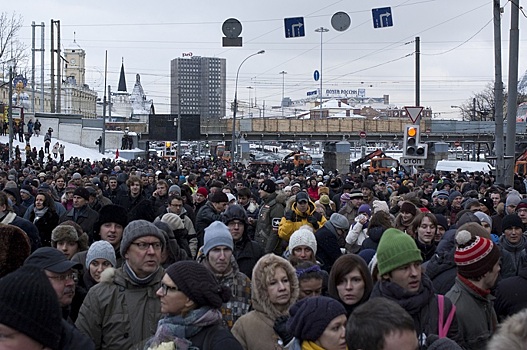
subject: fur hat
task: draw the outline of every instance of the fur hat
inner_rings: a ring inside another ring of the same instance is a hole
[[[206,229],[205,227],[203,250],[204,255],[207,256],[211,249],[220,246],[225,246],[234,251],[234,245],[232,236],[227,226],[223,222],[219,221],[213,221]]]
[[[203,265],[195,261],[184,260],[175,263],[171,265],[166,269],[166,273],[174,283],[179,290],[195,303],[197,307],[209,306],[218,310],[223,303],[229,301],[231,292],[228,287],[220,285],[212,273]]]
[[[319,339],[333,319],[341,315],[346,315],[346,310],[340,302],[332,298],[324,296],[316,296],[318,297],[305,298],[299,301],[292,306],[289,311],[290,317],[287,322],[287,331],[300,341],[315,341]]]
[[[473,237],[469,231],[465,230],[459,230],[456,234],[455,238],[457,245],[454,257],[459,274],[464,277],[470,279],[475,279],[480,277],[492,270],[495,265],[499,260],[501,256],[499,249],[492,241],[486,238],[478,236]]]
[[[324,194],[329,195],[329,188],[325,186],[320,186],[318,189],[318,194],[320,195]]]
[[[54,349],[59,349],[62,327],[62,317],[60,307],[56,293],[45,274],[40,268],[33,266],[24,266],[0,279],[0,323],[24,334],[38,343],[47,348]]]
[[[101,259],[99,258],[105,259],[111,263],[113,268],[117,266],[115,251],[113,247],[109,242],[102,240],[93,243],[88,250],[86,257],[86,267],[88,270],[92,261],[96,259]]]
[[[417,247],[414,239],[406,233],[394,228],[390,228],[383,233],[377,249],[377,262],[380,276],[384,275],[404,265],[417,261],[422,262],[421,252]]]
[[[10,225],[0,225],[0,278],[17,269],[22,266],[25,260],[31,254],[31,248],[28,236],[24,231],[16,226]]]
[[[88,235],[84,232],[79,236],[78,230],[73,226],[69,224],[63,223],[53,229],[51,239],[52,246],[55,248],[57,247],[57,243],[61,241],[73,242],[77,242],[79,247],[79,251],[84,251],[88,249],[88,239],[89,241]]]
[[[167,213],[162,216],[161,221],[165,223],[169,226],[172,231],[179,230],[185,228],[184,224],[182,220],[179,215],[172,213]]]
[[[73,193],[73,196],[79,196],[85,199],[85,200],[89,200],[90,193],[89,192],[86,188],[82,187],[77,187]]]
[[[376,213],[376,212],[383,211],[389,213],[389,208],[387,203],[385,202],[387,201],[378,200],[374,200],[373,203],[373,212]]]
[[[260,190],[262,190],[268,193],[273,193],[276,191],[276,187],[274,182],[272,180],[268,179],[267,179],[263,181],[260,186]]]
[[[94,228],[96,233],[98,234],[101,226],[107,223],[115,223],[121,225],[124,229],[128,223],[128,217],[126,209],[122,206],[113,204],[109,204],[102,207],[99,211],[99,218]]]
[[[312,230],[306,227],[302,226],[291,235],[289,242],[289,250],[292,255],[294,249],[299,246],[307,246],[312,250],[314,255],[316,254],[317,250],[317,242]]]
[[[125,228],[123,232],[123,237],[121,243],[120,250],[121,256],[124,257],[129,248],[133,241],[139,238],[147,236],[152,236],[158,238],[163,246],[165,246],[165,238],[162,232],[152,223],[145,220],[136,220],[129,223]]]

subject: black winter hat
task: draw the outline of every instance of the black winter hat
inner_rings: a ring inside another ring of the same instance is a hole
[[[346,315],[346,311],[343,305],[338,301],[332,298],[323,296],[305,298],[292,305],[289,311],[290,317],[287,322],[287,328],[288,332],[301,341],[314,341],[318,340],[326,328],[332,320],[341,315]]]
[[[273,193],[276,191],[276,187],[275,183],[271,180],[269,179],[265,179],[260,186],[260,190],[262,190],[268,193]]]
[[[228,198],[226,194],[220,191],[218,192],[216,192],[209,196],[209,201],[213,203],[219,203],[223,202],[227,203],[229,202]]]
[[[228,225],[229,222],[236,220],[242,221],[245,225],[247,222],[248,218],[245,209],[240,205],[230,205],[223,214],[222,216],[222,220],[224,224]]]
[[[85,200],[89,200],[89,196],[90,196],[89,192],[86,188],[82,187],[78,187],[74,190],[73,195],[74,196],[79,196],[85,199]]]
[[[24,334],[44,346],[55,350],[59,349],[61,334],[61,321],[62,317],[59,303],[55,292],[44,272],[37,267],[33,266],[24,266],[0,279],[0,323],[16,330]]]
[[[94,228],[96,233],[98,234],[100,227],[104,224],[113,222],[118,224],[125,228],[128,223],[128,217],[126,209],[122,206],[113,204],[108,205],[104,206],[99,210],[99,219]]]
[[[228,287],[220,285],[212,273],[203,265],[195,261],[186,260],[174,263],[167,268],[166,272],[175,284],[177,288],[185,294],[189,298],[196,303],[198,308],[204,306],[208,306],[219,309],[223,303],[230,300],[231,291]]]
[[[502,221],[502,232],[503,232],[507,229],[514,227],[522,228],[522,232],[524,229],[524,225],[522,221],[518,215],[516,214],[511,214],[504,216],[504,217]]]

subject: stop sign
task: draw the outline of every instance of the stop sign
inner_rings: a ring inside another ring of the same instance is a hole
[[[366,132],[364,131],[360,131],[359,135],[361,139],[362,138],[366,138]]]
[[[459,141],[455,141],[454,146],[457,147],[461,146],[461,142]]]

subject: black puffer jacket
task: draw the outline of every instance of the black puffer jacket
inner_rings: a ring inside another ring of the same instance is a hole
[[[383,234],[385,230],[385,228],[381,226],[378,226],[374,227],[369,227],[367,233],[368,231],[368,238],[365,239],[362,244],[362,250],[366,249],[370,249],[377,250],[378,245]]]

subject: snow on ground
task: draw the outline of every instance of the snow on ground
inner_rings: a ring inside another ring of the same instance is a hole
[[[60,140],[52,136],[52,141],[50,145],[50,152],[57,141],[65,146],[65,160],[70,159],[70,157],[76,157],[84,159],[96,160],[100,160],[103,158],[115,159],[115,154],[116,150],[107,150],[106,154],[104,155],[98,152],[96,148],[92,149]],[[42,134],[38,137],[34,136],[30,139],[31,148],[36,147],[38,152],[44,145],[44,137]],[[18,142],[18,139],[13,139],[13,148],[19,145],[23,161],[25,159],[25,142]],[[9,144],[9,136],[0,136],[0,143]],[[125,159],[120,157],[119,160],[127,161]]]

